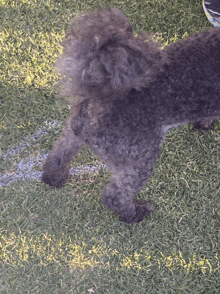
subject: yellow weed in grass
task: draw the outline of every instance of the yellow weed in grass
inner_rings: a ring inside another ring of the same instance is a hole
[[[159,257],[155,256],[155,252],[142,252],[142,255],[135,252],[133,255],[125,256],[122,262],[122,267],[127,268],[134,268],[138,270],[138,271],[142,270],[146,270],[152,266],[158,265],[157,266],[160,271],[164,267],[172,272],[178,269],[182,269],[188,273],[195,270],[200,270],[204,274],[219,271],[220,267],[219,260],[217,254],[215,257],[215,262],[208,259],[209,258],[199,256],[195,254],[191,257],[187,259],[183,257],[181,252],[176,253],[166,256],[161,252]]]
[[[0,259],[1,263],[9,263],[15,265],[23,266],[27,263],[31,262],[34,260],[39,264],[46,266],[50,263],[55,262],[57,263],[64,262],[68,264],[70,268],[78,268],[83,269],[88,267],[92,267],[100,263],[95,259],[99,256],[98,247],[88,251],[87,248],[87,244],[83,243],[80,245],[76,244],[69,239],[67,243],[62,240],[56,240],[55,235],[47,235],[45,234],[37,237],[33,237],[26,235],[21,234],[17,237],[13,232],[8,236],[0,236]]]
[[[40,236],[34,237],[30,235],[25,235],[21,233],[17,236],[13,232],[8,236],[0,236],[0,260],[2,264],[6,263],[14,265],[23,266],[28,263],[33,262],[46,266],[53,262],[58,263],[66,263],[70,269],[81,269],[92,268],[96,266],[107,267],[110,265],[109,261],[114,259],[116,255],[122,268],[127,269],[135,269],[139,271],[151,271],[151,267],[158,267],[158,270],[165,268],[172,272],[176,270],[182,270],[187,273],[200,270],[204,274],[220,271],[220,264],[218,256],[216,255],[214,260],[210,260],[204,256],[204,257],[194,254],[190,257],[184,258],[181,252],[171,254],[166,256],[161,251],[159,255],[154,252],[146,251],[142,249],[130,255],[121,254],[118,250],[116,251],[109,248],[104,248],[98,244],[94,245],[90,249],[89,245],[83,242],[78,244],[69,238],[67,241],[61,239],[57,240],[55,235],[49,235],[45,234]]]

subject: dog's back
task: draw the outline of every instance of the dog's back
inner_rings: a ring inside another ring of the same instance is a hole
[[[158,109],[158,115],[164,123],[171,124],[178,124],[197,121],[209,117],[216,117],[220,116],[220,29],[211,29],[191,36],[169,46],[164,50],[168,60],[166,68],[160,76],[155,80],[151,86],[151,95],[157,97],[163,107]]]

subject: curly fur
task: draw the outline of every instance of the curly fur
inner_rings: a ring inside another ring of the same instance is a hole
[[[82,101],[75,105],[71,116],[67,121],[61,136],[50,153],[43,168],[42,180],[51,186],[60,187],[67,179],[69,175],[69,162],[85,143],[104,161],[112,173],[112,181],[103,191],[103,201],[106,206],[119,215],[119,219],[127,223],[139,222],[152,211],[152,207],[144,200],[134,200],[135,196],[147,183],[157,159],[162,141],[166,132],[170,127],[191,122],[198,128],[207,129],[220,115],[220,29],[216,29],[205,31],[184,39],[161,50],[161,46],[152,40],[152,36],[147,33],[141,33],[134,37],[131,25],[122,12],[117,9],[108,9],[93,13],[83,13],[74,19],[63,42],[64,50],[58,61],[58,67],[64,75],[63,86],[65,90],[65,95],[81,97]]]
[[[65,89],[65,95],[68,93],[72,94],[87,93],[93,95],[93,99],[112,99],[112,96],[120,96],[128,92],[133,88],[137,90],[147,86],[153,75],[161,70],[162,51],[159,49],[160,45],[151,39],[151,34],[147,33],[141,33],[135,37],[130,23],[119,9],[110,9],[96,13],[83,13],[73,20],[67,33],[65,38],[62,43],[64,50],[58,61],[58,66],[61,73],[65,75],[65,79],[63,81],[63,85]]]

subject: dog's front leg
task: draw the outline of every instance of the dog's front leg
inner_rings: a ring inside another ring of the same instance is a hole
[[[106,206],[106,207],[110,209],[114,212],[119,215],[119,219],[124,222],[128,223],[139,222],[143,220],[145,216],[150,214],[153,209],[147,202],[146,200],[139,200],[133,199],[135,196],[142,188],[147,181],[140,183],[140,180],[138,174],[134,175],[134,173],[130,174],[126,173],[114,175],[112,181],[109,185],[105,187],[103,194],[103,202]]]
[[[43,171],[42,180],[45,183],[51,185],[49,186],[61,187],[62,183],[63,183],[68,179],[69,175],[69,163],[74,155],[82,148],[84,143],[82,141],[79,137],[75,135],[71,125],[72,119],[71,121],[71,117],[66,123],[61,135],[52,150],[49,154],[43,167]]]
[[[111,183],[105,187],[103,194],[103,202],[106,206],[114,212],[119,215],[119,219],[127,223],[139,222],[143,220],[145,216],[150,214],[153,209],[146,200],[138,200],[134,198],[141,190],[147,182],[150,176],[156,161],[159,151],[159,145],[158,147],[148,152],[145,158],[139,158],[134,162],[127,162],[120,166],[119,164],[116,168],[116,165],[111,163],[107,164],[111,171],[113,175]]]

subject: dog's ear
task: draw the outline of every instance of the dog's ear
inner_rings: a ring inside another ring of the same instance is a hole
[[[92,13],[83,13],[75,18],[71,24],[68,32],[62,44],[64,48],[64,50],[58,61],[59,71],[65,75],[64,84],[65,91],[67,88],[71,94],[87,93],[95,99],[112,99],[113,96],[123,96],[133,88],[137,90],[147,86],[154,76],[161,68],[161,51],[158,44],[152,40],[150,34],[142,33],[135,37],[133,34],[131,24],[120,10],[115,8],[113,9],[107,9]]]

